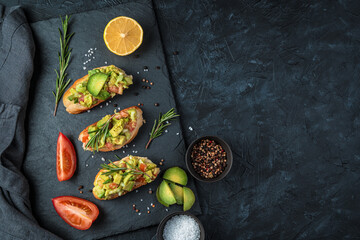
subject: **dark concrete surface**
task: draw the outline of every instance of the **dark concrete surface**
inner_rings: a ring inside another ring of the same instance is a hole
[[[235,157],[232,171],[223,181],[212,184],[196,182],[203,214],[200,218],[205,228],[208,239],[356,239],[360,237],[360,141],[359,137],[360,67],[359,63],[360,19],[360,1],[256,1],[252,0],[234,1],[175,1],[155,0],[154,4],[158,19],[172,82],[187,144],[199,136],[207,134],[217,135],[225,139],[232,147]],[[0,1],[6,5],[22,3],[30,19],[35,21],[56,16],[65,13],[77,12],[105,6],[116,5],[119,1],[56,1]],[[155,233],[156,228],[150,228],[119,236],[118,239],[147,239]]]

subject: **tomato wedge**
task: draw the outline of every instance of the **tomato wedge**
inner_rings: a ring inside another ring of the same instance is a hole
[[[76,169],[76,155],[75,150],[73,145],[67,137],[60,132],[58,137],[57,146],[57,163],[56,161],[57,177],[59,181],[62,181],[69,180],[73,175]]]
[[[52,198],[52,202],[56,211],[63,220],[71,226],[77,229],[81,230],[85,230],[89,229],[98,216],[99,212],[97,206],[93,203],[89,201],[80,198],[69,196],[58,196],[60,197]]]

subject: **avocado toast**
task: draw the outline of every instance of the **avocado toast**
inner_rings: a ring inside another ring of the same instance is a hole
[[[132,79],[133,79],[132,75],[127,75],[125,71],[113,65],[105,66],[89,70],[87,75],[75,81],[73,85],[64,93],[63,99],[63,103],[66,108],[66,111],[72,114],[78,114],[92,108],[108,99],[108,98],[113,97],[117,94],[121,95],[123,94],[123,90],[128,88],[133,83]]]
[[[107,115],[99,121],[92,124],[83,130],[79,135],[79,141],[83,142],[83,146],[84,150],[105,152],[112,151],[119,149],[125,145],[131,142],[136,136],[139,130],[143,123],[142,110],[135,106],[133,106],[122,110],[112,115]]]
[[[132,156],[130,155],[120,160],[107,164],[102,164],[103,169],[99,171],[95,178],[94,183],[93,193],[94,197],[100,200],[110,200],[121,196],[142,186],[155,180],[161,170],[152,161],[145,157]]]

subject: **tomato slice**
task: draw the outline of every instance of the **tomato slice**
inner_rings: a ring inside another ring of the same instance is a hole
[[[80,198],[69,196],[60,196],[52,199],[53,204],[56,211],[63,220],[71,226],[77,229],[81,230],[85,230],[90,228],[93,222],[98,217],[99,211],[96,205],[89,201]]]
[[[59,181],[64,181],[70,179],[73,175],[76,169],[76,155],[75,150],[73,145],[67,137],[60,132],[59,135],[57,143],[57,160],[56,165],[57,173],[57,177]]]
[[[114,189],[118,187],[119,185],[115,183],[111,183],[110,185],[109,183],[109,188]]]

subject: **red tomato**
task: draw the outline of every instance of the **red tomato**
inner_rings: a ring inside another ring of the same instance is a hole
[[[146,164],[142,163],[141,163],[139,167],[140,170],[144,172],[145,172],[146,168]]]
[[[137,179],[136,182],[141,183],[145,183],[146,181],[144,177],[141,177]]]
[[[93,222],[98,217],[99,211],[96,205],[89,201],[80,198],[69,196],[60,196],[53,199],[52,200],[54,207],[56,211],[63,220],[71,226],[77,229],[81,230],[85,230],[90,228]]]
[[[119,185],[115,183],[111,183],[110,185],[109,183],[109,187],[112,189],[114,189],[118,187]]]
[[[57,143],[57,160],[56,164],[57,172],[57,176],[59,181],[64,181],[70,179],[73,175],[76,169],[76,155],[74,147],[68,138],[60,132],[59,135]]]

